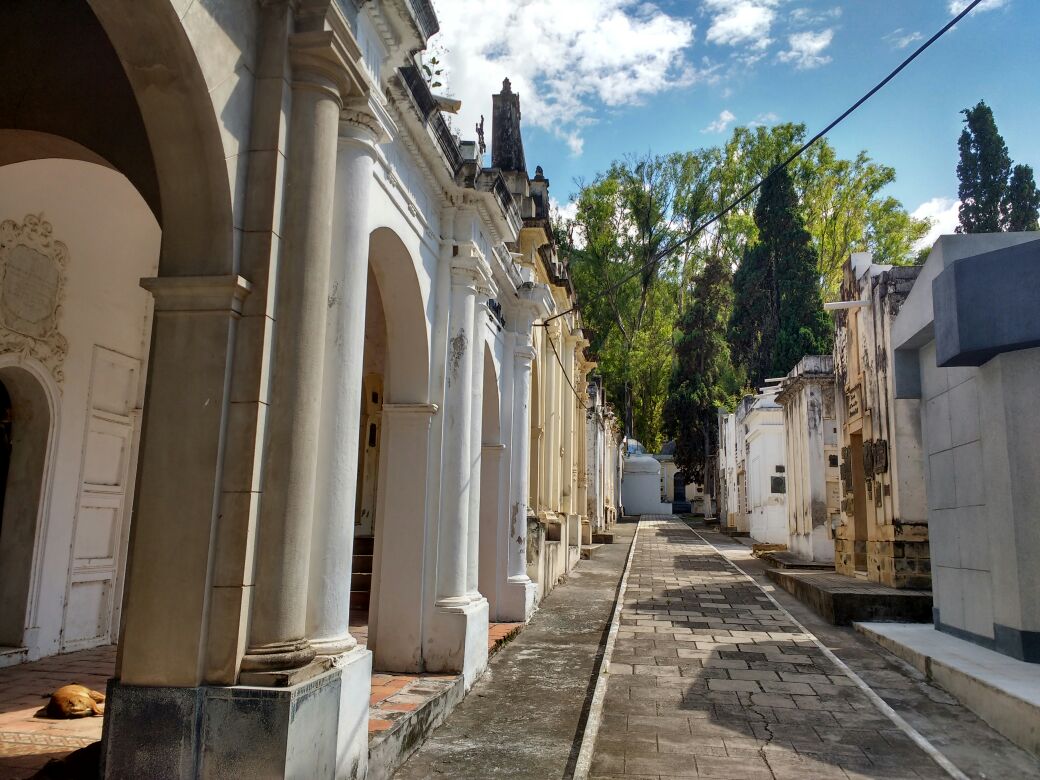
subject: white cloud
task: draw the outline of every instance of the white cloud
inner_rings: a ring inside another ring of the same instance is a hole
[[[788,37],[789,49],[779,53],[778,59],[783,62],[792,62],[799,69],[808,69],[817,67],[830,62],[831,57],[822,53],[831,44],[833,37],[833,29],[826,29],[818,32],[807,31],[792,34]]]
[[[766,112],[755,117],[752,121],[748,123],[748,128],[753,128],[761,126],[766,126],[774,124],[779,121],[779,116],[773,112]]]
[[[549,131],[568,145],[572,154],[581,154],[584,128],[595,122],[599,108],[639,105],[645,98],[698,81],[701,70],[690,65],[686,54],[693,41],[695,25],[642,0],[526,0],[520,3],[492,2],[485,0],[442,0],[436,4],[441,30],[432,43],[443,52],[447,85],[463,105],[459,121],[464,137],[472,137],[474,124],[485,114],[490,137],[491,95],[501,90],[503,78],[510,78],[513,91],[519,93],[524,124]]]
[[[999,9],[1008,4],[1009,0],[984,0],[972,12],[979,12]],[[970,4],[971,0],[949,0],[948,5],[948,11],[952,14],[958,14],[966,7]]]
[[[712,122],[700,132],[704,133],[723,133],[733,123],[736,118],[734,114],[728,110],[723,110],[719,115],[717,119]]]
[[[704,7],[712,17],[706,40],[717,45],[744,46],[760,50],[767,48],[771,41],[770,32],[776,17],[775,7],[778,0],[704,0]]]
[[[817,10],[806,8],[798,8],[793,10],[787,14],[787,19],[792,25],[804,27],[809,26],[815,26],[835,20],[842,16],[842,8],[837,6],[829,9]]]
[[[911,44],[923,39],[922,33],[916,31],[908,32],[901,28],[897,28],[883,37],[882,40],[890,44],[893,48],[900,49],[906,48]]]
[[[924,202],[911,213],[913,217],[919,219],[928,219],[931,223],[931,229],[914,247],[915,251],[932,246],[939,236],[954,233],[959,223],[959,211],[960,201],[954,198],[936,197]]]
[[[577,202],[572,200],[563,205],[554,197],[550,196],[550,211],[558,214],[561,219],[572,220],[577,216]]]

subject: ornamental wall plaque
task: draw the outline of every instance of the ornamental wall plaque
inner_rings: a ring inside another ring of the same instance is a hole
[[[59,330],[64,294],[65,272],[68,259],[68,250],[65,244],[52,238],[52,226],[40,216],[29,214],[20,224],[13,220],[0,222],[0,353],[12,353],[37,359],[49,369],[58,383],[63,382],[63,363],[68,351],[68,342]]]

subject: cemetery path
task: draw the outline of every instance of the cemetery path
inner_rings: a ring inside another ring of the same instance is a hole
[[[639,528],[614,652],[610,665],[604,712],[595,747],[591,776],[596,779],[698,777],[739,780],[805,778],[847,780],[863,778],[947,778],[947,772],[887,717],[837,662],[756,584],[688,526],[672,517],[643,518]]]

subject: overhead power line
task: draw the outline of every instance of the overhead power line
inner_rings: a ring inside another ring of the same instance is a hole
[[[712,217],[699,225],[684,239],[676,243],[669,254],[692,242],[706,229],[718,221],[757,192],[772,176],[787,167],[816,142],[838,125],[884,87],[921,54],[959,22],[984,0],[973,0],[967,6],[905,59],[892,71],[836,118],[795,151],[785,160],[771,169],[764,177]],[[604,297],[613,292],[635,277],[651,269],[669,256],[663,255],[652,259],[633,271],[625,275],[618,281],[590,297],[593,300]],[[573,311],[573,307],[543,321],[542,326]]]

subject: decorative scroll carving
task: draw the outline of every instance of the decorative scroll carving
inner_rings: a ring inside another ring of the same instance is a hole
[[[65,270],[68,259],[68,250],[65,244],[52,238],[52,226],[39,215],[27,215],[20,224],[11,219],[0,223],[0,353],[13,353],[34,358],[47,366],[58,383],[63,382],[63,363],[68,351],[68,342],[58,329],[64,297]]]

